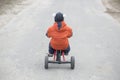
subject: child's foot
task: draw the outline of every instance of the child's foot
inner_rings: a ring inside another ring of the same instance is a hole
[[[48,56],[50,57],[54,57],[52,56],[54,55],[49,53]]]
[[[63,53],[67,56],[68,56],[68,53]]]

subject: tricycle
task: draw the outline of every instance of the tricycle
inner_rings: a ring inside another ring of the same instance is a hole
[[[60,64],[70,64],[71,65],[70,68],[73,69],[75,68],[75,57],[73,56],[71,56],[71,58],[68,62],[65,58],[65,55],[63,50],[55,50],[53,56],[53,60],[49,60],[49,56],[45,56],[45,64],[44,65],[45,69],[48,69],[49,65],[48,66],[49,63]],[[63,59],[61,59],[62,56]]]

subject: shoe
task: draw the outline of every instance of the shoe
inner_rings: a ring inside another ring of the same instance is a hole
[[[52,56],[54,55],[49,53],[48,56],[50,57],[54,57]]]
[[[68,56],[68,53],[64,53],[64,55]]]

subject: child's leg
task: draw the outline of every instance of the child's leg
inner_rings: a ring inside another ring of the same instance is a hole
[[[54,54],[54,50],[55,51],[51,46],[49,43],[49,52],[50,54]]]
[[[67,55],[68,55],[68,54],[70,50],[70,46],[68,44],[68,48],[64,50],[64,54]]]

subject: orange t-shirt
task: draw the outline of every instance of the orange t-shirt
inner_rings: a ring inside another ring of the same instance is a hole
[[[53,49],[60,50],[64,50],[68,47],[69,43],[68,38],[70,38],[72,35],[72,29],[66,25],[64,21],[62,21],[62,25],[59,31],[58,28],[58,24],[56,22],[53,24],[54,25],[50,27],[47,32],[47,35],[50,39],[51,37],[50,44],[51,45]]]

